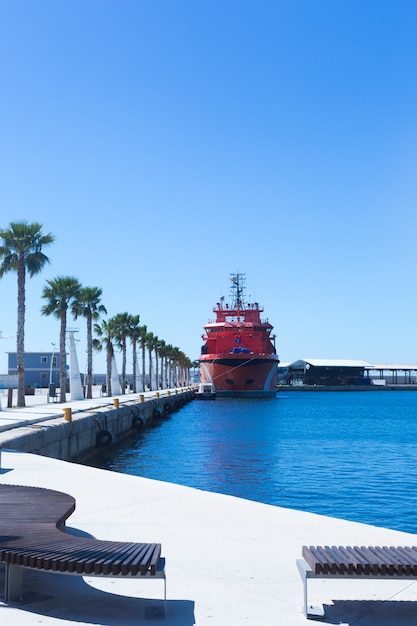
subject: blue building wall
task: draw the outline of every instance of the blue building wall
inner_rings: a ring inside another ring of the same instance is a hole
[[[25,387],[48,388],[50,383],[59,388],[59,380],[60,358],[58,353],[44,352],[30,352],[25,354]],[[8,374],[17,374],[17,352],[8,352]]]

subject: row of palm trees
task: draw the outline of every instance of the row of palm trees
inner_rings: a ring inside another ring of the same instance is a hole
[[[112,395],[111,386],[111,364],[114,353],[114,344],[122,351],[122,367],[121,376],[122,382],[126,381],[127,346],[129,339],[131,344],[133,369],[132,376],[132,391],[137,393],[138,369],[137,347],[140,347],[142,364],[141,371],[141,387],[145,390],[146,382],[146,354],[148,354],[148,386],[151,391],[154,383],[157,389],[181,385],[189,382],[189,371],[192,367],[196,367],[196,363],[191,361],[183,352],[162,340],[148,330],[146,325],[141,326],[139,315],[131,315],[125,312],[116,315],[107,321],[103,320],[99,323],[95,323],[93,328],[97,338],[93,339],[93,347],[97,350],[105,349],[107,369],[106,375],[108,390],[108,395]],[[153,370],[152,363],[155,358],[155,376],[153,377]],[[123,384],[122,395],[126,392]]]
[[[189,368],[197,366],[178,348],[167,344],[149,331],[145,325],[140,326],[140,316],[120,313],[107,320],[101,319],[107,312],[105,306],[101,303],[102,291],[99,287],[84,287],[75,277],[61,275],[51,280],[47,280],[41,296],[46,302],[41,309],[42,315],[52,315],[60,321],[60,402],[66,402],[66,350],[67,316],[69,310],[74,318],[85,317],[87,327],[87,365],[86,398],[92,398],[93,375],[93,350],[106,350],[106,363],[107,395],[112,396],[111,379],[111,368],[115,346],[122,351],[122,393],[125,393],[126,369],[128,340],[132,348],[133,376],[133,392],[137,392],[137,348],[141,349],[142,365],[142,388],[145,389],[146,354],[148,358],[148,386],[152,390],[152,355],[155,361],[155,379],[157,388],[176,386],[189,381]],[[51,233],[43,233],[41,223],[10,222],[7,229],[0,229],[0,278],[6,273],[12,271],[17,272],[18,284],[17,338],[18,407],[25,407],[24,380],[25,294],[26,275],[33,276],[39,273],[50,260],[43,252],[44,248],[54,242],[55,238]]]

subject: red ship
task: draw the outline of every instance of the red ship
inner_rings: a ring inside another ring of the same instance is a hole
[[[213,309],[216,316],[215,321],[211,321],[204,326],[205,333],[202,337],[204,344],[201,349],[200,362],[201,382],[211,384],[217,396],[242,397],[276,397],[276,374],[279,360],[275,347],[275,336],[270,334],[274,327],[267,321],[261,320],[262,307],[257,303],[250,304],[244,301],[245,283],[245,274],[236,273],[231,275],[231,288],[232,304],[224,304],[223,296]]]

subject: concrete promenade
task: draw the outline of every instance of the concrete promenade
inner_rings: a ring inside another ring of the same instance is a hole
[[[26,405],[24,408],[16,408],[17,398],[17,389],[13,390],[13,404],[12,408],[7,408],[8,399],[7,396],[7,390],[0,391],[0,433],[13,428],[40,423],[52,419],[63,416],[64,411],[64,407],[70,407],[73,413],[90,411],[96,408],[105,407],[111,408],[114,404],[114,398],[118,399],[121,406],[125,402],[139,401],[139,395],[144,395],[145,399],[155,398],[156,391],[141,392],[136,394],[130,393],[118,396],[109,397],[101,393],[101,386],[93,386],[93,398],[74,401],[69,400],[71,394],[67,393],[68,402],[60,403],[56,401],[48,401],[47,389],[35,389],[35,395],[24,396]]]
[[[25,626],[29,624],[60,625],[144,626],[152,622],[175,626],[211,625],[216,626],[300,626],[308,623],[302,613],[302,587],[295,561],[301,557],[301,545],[413,545],[417,543],[414,535],[253,502],[167,483],[100,470],[77,464],[3,449],[1,456],[0,483],[46,487],[66,492],[75,497],[77,504],[76,510],[66,523],[70,532],[81,532],[103,539],[162,543],[162,552],[167,561],[167,618],[155,617],[154,607],[160,606],[163,595],[163,581],[85,578],[44,573],[25,572],[25,599],[21,605],[7,606],[0,603],[2,623],[12,626]],[[346,580],[328,581],[319,580],[309,582],[309,600],[313,603],[325,603],[326,616],[322,623],[367,626],[400,626],[417,624],[417,584],[411,581],[369,580]],[[35,396],[27,397],[28,405],[25,409],[6,409],[3,398],[0,427],[14,428],[22,422],[48,418],[48,411],[62,412],[64,404],[45,404]],[[0,597],[2,597],[3,573],[0,569]],[[96,398],[100,402],[111,398]]]

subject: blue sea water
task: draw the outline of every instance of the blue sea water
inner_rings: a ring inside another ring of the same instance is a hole
[[[236,496],[270,504],[411,532],[417,532],[416,492],[417,482],[417,391],[382,391],[374,392],[283,392],[270,400],[218,399],[213,402],[194,401],[125,441],[120,446],[100,451],[90,462],[93,466]]]

